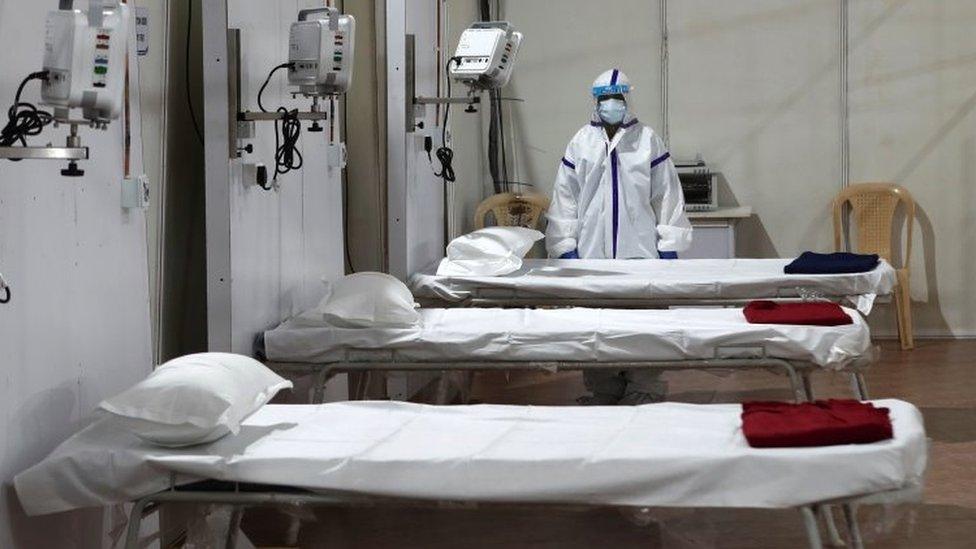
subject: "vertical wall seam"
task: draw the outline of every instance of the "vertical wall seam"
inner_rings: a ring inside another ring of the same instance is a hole
[[[660,10],[659,10],[661,29],[660,60],[661,96],[662,138],[666,147],[670,148],[669,81],[669,38],[668,15],[668,0],[660,0]]]
[[[849,78],[850,74],[849,67],[850,55],[849,0],[840,0],[840,97],[841,167],[841,189],[848,187],[850,183],[851,171],[850,117],[850,99]]]

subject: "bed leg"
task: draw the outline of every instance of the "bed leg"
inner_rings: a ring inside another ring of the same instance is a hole
[[[806,393],[803,387],[803,383],[794,366],[786,362],[782,362],[783,367],[789,378],[790,383],[794,396],[795,401],[799,403],[806,401]]]
[[[812,385],[811,376],[809,372],[804,372],[802,375],[802,382],[804,395],[807,401],[812,402],[814,401],[814,393]]]
[[[244,511],[243,507],[235,506],[232,511],[229,522],[227,536],[225,542],[225,549],[233,549],[237,546],[241,523]]]
[[[318,372],[316,373],[314,378],[311,396],[311,404],[320,404],[324,401],[325,393],[325,388],[328,378],[330,372],[330,368],[323,368]]]
[[[297,516],[289,516],[289,522],[285,537],[285,545],[289,547],[297,547],[300,533],[301,531],[301,519]]]
[[[856,399],[864,401],[869,399],[867,385],[863,373],[855,372],[851,374],[852,376],[852,382]]]
[[[843,511],[847,528],[850,535],[851,544],[853,549],[864,549],[864,544],[857,520],[856,510],[853,504],[848,503],[843,505]]]
[[[438,380],[437,380],[434,398],[434,404],[441,405],[450,404],[447,402],[450,391],[451,380],[449,378],[448,372],[444,371],[440,371]]]
[[[818,506],[819,513],[825,525],[829,544],[832,547],[845,547],[846,545],[840,534],[836,524],[835,518],[832,507],[830,505]]]
[[[151,502],[150,498],[144,498],[135,502],[129,514],[124,547],[127,549],[138,549],[139,545],[139,535],[144,512],[146,508]]]
[[[808,506],[804,506],[800,510],[803,517],[805,527],[807,535],[808,543],[810,549],[823,549],[823,546],[819,529],[819,525],[815,513],[812,508]]]

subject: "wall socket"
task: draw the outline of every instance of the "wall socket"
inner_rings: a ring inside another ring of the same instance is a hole
[[[345,169],[347,162],[347,154],[346,145],[343,141],[339,143],[329,143],[327,150],[327,155],[328,167],[335,169]]]
[[[123,180],[121,191],[121,204],[124,209],[144,209],[148,208],[150,201],[150,190],[148,177],[144,174],[134,178],[130,177]]]

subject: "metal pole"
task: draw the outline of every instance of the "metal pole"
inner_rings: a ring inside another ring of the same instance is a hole
[[[228,152],[230,145],[230,109],[228,61],[227,0],[208,0],[202,13],[203,46],[204,132],[207,137],[204,147],[205,157],[205,192],[206,214],[208,351],[231,351],[232,347],[231,235],[230,184],[231,178]]]
[[[856,510],[853,504],[848,503],[842,506],[847,527],[850,534],[850,540],[853,549],[864,549],[864,544],[857,520]]]
[[[830,546],[835,547],[844,547],[845,543],[841,537],[837,528],[834,515],[832,511],[832,506],[828,505],[818,506],[818,511],[824,522],[826,529]]]
[[[823,545],[816,516],[812,508],[808,506],[805,506],[800,509],[803,518],[808,540],[809,549],[823,549]]]
[[[125,541],[124,549],[138,549],[139,543],[139,535],[144,511],[151,501],[151,498],[147,497],[139,500],[135,502],[130,512]]]

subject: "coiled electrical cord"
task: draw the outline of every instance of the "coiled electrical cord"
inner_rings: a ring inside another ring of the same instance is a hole
[[[282,120],[275,120],[275,145],[276,149],[275,156],[275,173],[272,181],[277,181],[278,176],[301,168],[303,164],[303,157],[297,146],[301,133],[301,123],[297,116],[297,109],[289,110],[284,107],[280,107],[275,111],[282,115]],[[257,98],[258,106],[262,112],[268,112],[263,103],[263,94],[274,74],[281,69],[291,68],[295,65],[289,62],[278,65],[271,70],[259,91]],[[271,190],[273,185],[261,186],[266,190]]]
[[[456,177],[453,167],[453,162],[454,152],[447,144],[446,136],[450,112],[451,104],[447,103],[445,109],[445,114],[442,123],[442,139],[441,146],[434,152],[441,166],[440,172],[435,172],[435,175],[442,178],[445,182],[452,183],[456,181]],[[451,98],[452,94],[451,89],[451,83],[450,66],[452,62],[459,62],[459,58],[453,57],[445,64],[445,70],[447,86],[447,97]]]
[[[35,105],[21,100],[22,93],[27,84],[33,80],[39,80],[46,81],[49,73],[45,71],[30,73],[18,87],[13,105],[9,108],[7,113],[8,119],[6,124],[0,131],[0,146],[12,146],[18,143],[22,146],[27,146],[26,138],[40,134],[44,127],[53,122],[53,117],[51,113],[38,109]]]
[[[303,157],[297,146],[301,133],[301,123],[296,115],[296,110],[290,111],[282,106],[277,111],[283,115],[279,131],[279,121],[275,121],[276,133],[276,167],[274,181],[278,176],[301,168],[303,164]]]
[[[10,302],[12,296],[10,288],[3,277],[2,273],[0,273],[0,304],[6,304]]]

